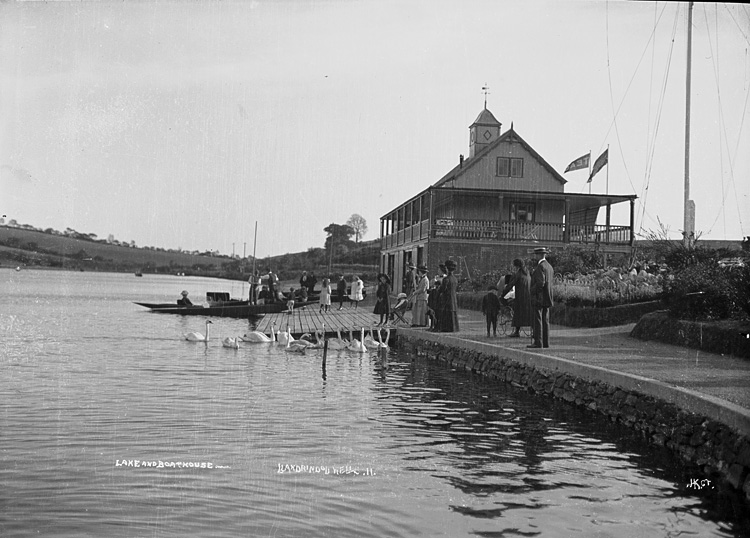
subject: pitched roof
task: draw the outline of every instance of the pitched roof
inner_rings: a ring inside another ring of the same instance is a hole
[[[567,181],[521,137],[514,130],[512,125],[509,130],[502,134],[493,142],[483,149],[473,157],[464,160],[462,166],[460,163],[445,175],[431,187],[440,187],[449,181],[458,179],[462,175],[475,164],[479,162],[484,156],[497,146],[502,143],[509,141],[518,142],[539,162],[547,169],[554,178],[564,185]],[[494,116],[485,108],[475,122],[476,124],[486,111],[494,121]]]
[[[501,125],[500,123],[489,110],[485,108],[482,111],[472,124],[473,125],[477,124],[486,125]]]

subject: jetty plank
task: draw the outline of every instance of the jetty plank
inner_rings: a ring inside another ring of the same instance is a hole
[[[267,314],[258,322],[256,330],[268,334],[274,325],[276,330],[286,330],[287,325],[295,339],[305,333],[313,334],[317,331],[321,331],[325,326],[325,333],[329,336],[334,335],[338,329],[348,335],[348,331],[358,332],[361,327],[370,328],[380,321],[378,316],[364,309],[353,310],[351,309],[331,310],[327,313],[320,313],[317,308],[296,309],[292,314],[287,312]]]

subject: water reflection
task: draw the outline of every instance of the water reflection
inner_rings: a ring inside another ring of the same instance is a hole
[[[692,470],[677,466],[667,452],[644,445],[636,433],[593,414],[431,362],[390,351],[359,354],[330,350],[323,365],[322,349],[303,355],[288,354],[274,344],[246,345],[237,350],[223,348],[220,338],[248,332],[247,320],[216,319],[209,344],[185,342],[182,333],[201,329],[202,320],[145,313],[127,301],[158,299],[157,291],[171,286],[200,294],[199,282],[92,274],[64,276],[68,292],[62,293],[43,276],[27,271],[21,276],[34,280],[8,286],[0,298],[0,397],[4,404],[0,419],[0,479],[5,493],[0,518],[0,536],[126,536],[526,536],[743,536],[750,527],[717,492],[685,490]],[[171,461],[209,461],[223,467],[209,470],[125,468],[114,463],[122,458]],[[280,464],[317,466],[330,472],[277,472]],[[336,474],[331,469],[346,467],[375,474]],[[223,289],[214,282],[204,282],[208,290]],[[44,298],[45,308],[36,308],[36,296]]]

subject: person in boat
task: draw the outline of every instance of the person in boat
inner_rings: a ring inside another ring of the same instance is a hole
[[[188,291],[184,289],[181,293],[181,297],[177,300],[177,305],[182,306],[193,306],[193,304],[189,298],[188,297]]]
[[[307,302],[308,298],[308,293],[307,288],[303,286],[298,291],[298,297],[301,303],[302,302]]]
[[[263,304],[268,304],[273,301],[269,293],[268,287],[265,285],[263,285],[259,294],[258,295],[258,299],[259,301],[263,301]]]
[[[305,288],[305,289],[309,288],[309,287],[311,280],[310,276],[308,276],[307,271],[303,271],[301,276],[299,280],[300,288],[300,289]]]
[[[268,271],[268,288],[269,294],[271,301],[269,302],[273,302],[276,300],[278,279],[277,275],[269,268]]]
[[[249,302],[255,306],[258,302],[258,298],[261,288],[261,281],[260,274],[257,269],[249,278],[248,282],[250,287],[249,294]]]

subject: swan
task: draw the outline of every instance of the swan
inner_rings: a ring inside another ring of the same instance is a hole
[[[294,353],[305,354],[307,345],[302,343],[304,340],[288,340],[285,347],[285,351]]]
[[[273,342],[275,339],[275,333],[271,332],[272,336],[270,337],[262,332],[258,331],[252,331],[239,338],[241,341],[255,343],[264,343]]]
[[[319,349],[323,347],[323,342],[321,339],[321,335],[320,331],[315,331],[316,342],[310,341],[311,335],[308,333],[302,336],[300,340],[295,341],[295,343],[300,342],[306,342],[305,347],[312,349]]]
[[[340,329],[337,329],[337,338],[332,338],[328,340],[328,349],[335,349],[339,350],[347,348],[348,342],[341,337]]]
[[[363,341],[352,338],[350,342],[347,346],[347,349],[354,352],[363,353],[367,352],[367,349],[363,342]],[[364,341],[364,326],[361,329],[361,337]]]
[[[198,332],[192,332],[184,334],[183,336],[186,340],[196,342],[208,342],[210,333],[210,324],[212,324],[212,320],[206,320],[205,324],[206,326],[206,331],[205,336]]]
[[[285,346],[290,343],[294,342],[294,338],[292,337],[288,324],[287,327],[287,331],[277,331],[277,342],[280,344]]]
[[[379,347],[379,343],[375,340],[373,336],[372,327],[370,327],[369,330],[369,335],[364,338],[363,341],[364,345],[368,348],[374,349]]]
[[[239,349],[239,343],[240,337],[233,338],[231,337],[227,337],[223,339],[222,343],[223,347],[231,348],[235,349]]]
[[[390,333],[390,328],[387,328],[386,337],[385,341],[384,343],[381,337],[381,332],[379,329],[378,331],[379,347],[381,348],[388,349],[388,345],[387,342],[389,341]]]

